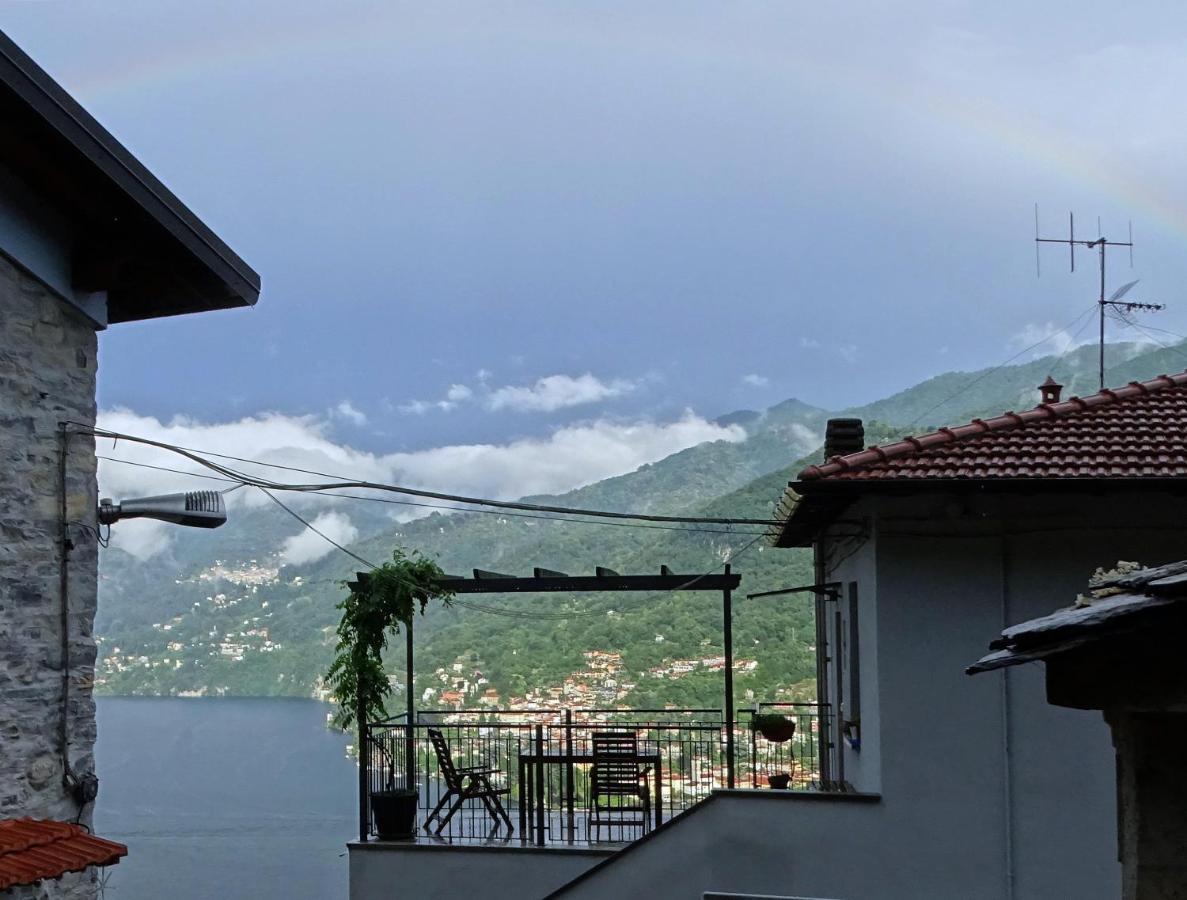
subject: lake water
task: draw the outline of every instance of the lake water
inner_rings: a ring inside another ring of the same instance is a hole
[[[99,736],[95,754],[101,783],[95,814],[96,834],[128,844],[129,856],[108,870],[106,897],[110,900],[242,900],[274,897],[289,900],[343,900],[349,891],[345,843],[357,836],[357,769],[344,753],[351,738],[325,728],[326,705],[312,700],[120,698],[97,698]]]

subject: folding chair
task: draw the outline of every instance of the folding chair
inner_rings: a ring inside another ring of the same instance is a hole
[[[429,728],[428,734],[436,755],[447,789],[426,820],[424,829],[429,830],[431,824],[450,800],[455,799],[444,817],[438,821],[435,833],[439,834],[467,800],[480,799],[493,820],[495,830],[500,826],[500,817],[510,832],[513,828],[511,821],[499,798],[510,793],[510,788],[495,789],[490,780],[490,776],[502,774],[500,769],[477,766],[459,767],[454,764],[448,743],[440,730]]]

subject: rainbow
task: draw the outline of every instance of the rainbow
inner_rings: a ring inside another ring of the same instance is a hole
[[[807,94],[826,95],[839,104],[871,102],[898,110],[900,122],[921,117],[1041,169],[1048,184],[1054,179],[1099,198],[1102,193],[1127,212],[1149,217],[1187,239],[1187,208],[1147,181],[1075,144],[1041,122],[1024,120],[1017,110],[1006,110],[983,97],[958,94],[934,84],[924,89],[894,77],[894,72],[864,73],[833,59],[824,63],[799,54],[739,47],[727,41],[716,43],[673,34],[608,33],[557,25],[503,25],[518,37],[554,45],[626,48],[640,54],[661,51],[706,67],[726,66],[756,70],[774,82],[791,80]],[[389,47],[392,30],[408,26],[397,6],[369,10],[369,15],[342,15],[269,31],[231,30],[216,40],[205,39],[181,46],[173,46],[66,80],[81,101],[99,106],[152,92],[162,92],[172,84],[233,73],[243,77],[279,63],[305,62]],[[471,33],[478,26],[466,23]]]

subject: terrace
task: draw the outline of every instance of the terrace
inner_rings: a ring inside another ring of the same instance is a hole
[[[368,726],[366,782],[362,803],[375,791],[411,788],[417,792],[420,831],[414,841],[435,846],[616,849],[674,818],[719,789],[734,787],[770,790],[769,776],[788,775],[786,791],[819,791],[840,789],[830,778],[827,706],[816,703],[767,703],[739,710],[733,731],[734,757],[728,755],[729,733],[720,709],[552,709],[467,712],[433,710],[416,712],[410,728],[406,714]],[[609,731],[631,733],[638,741],[638,758],[648,769],[646,781],[650,807],[647,821],[613,822],[598,829],[591,825],[593,736]],[[513,826],[500,825],[481,800],[470,800],[439,830],[425,822],[449,790],[441,763],[428,735],[431,728],[443,734],[455,765],[490,770],[493,785],[508,790],[502,800]],[[757,712],[783,714],[796,725],[794,735],[786,741],[771,741],[750,728],[750,720]],[[371,837],[374,827],[364,807],[360,809],[368,827],[364,839]]]
[[[456,594],[621,591],[720,591],[724,653],[720,661],[724,702],[721,708],[645,709],[562,707],[503,710],[416,710],[409,690],[404,714],[366,725],[360,745],[359,804],[360,841],[352,846],[352,874],[357,850],[411,852],[448,849],[452,854],[515,850],[533,854],[605,856],[655,831],[722,789],[749,789],[793,795],[845,791],[827,698],[805,703],[758,703],[742,710],[734,707],[733,594],[741,580],[727,565],[723,574],[679,575],[662,566],[659,575],[622,575],[600,567],[594,576],[571,576],[539,568],[528,579],[476,570],[473,578],[447,577],[441,586]],[[370,807],[373,794],[395,790],[414,791],[418,810],[416,835],[400,841],[378,840]],[[605,774],[610,765],[595,754],[595,744],[616,735],[630,750],[614,762],[639,779],[629,799],[636,807],[632,812],[605,811]],[[793,733],[767,736],[751,726],[755,715],[778,713],[794,725]],[[836,597],[837,585],[818,585],[756,596],[812,591],[820,603]],[[414,637],[406,628],[406,685],[414,684]],[[476,771],[473,781],[451,778],[451,769]],[[587,859],[566,870],[571,874],[592,863]],[[359,884],[368,877],[360,862]],[[427,878],[414,884],[440,883]]]

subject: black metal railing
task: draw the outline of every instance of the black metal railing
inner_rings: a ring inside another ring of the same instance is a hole
[[[740,710],[738,727],[746,732],[745,742],[737,745],[746,748],[745,776],[750,787],[778,787],[795,790],[830,791],[837,788],[831,773],[831,720],[828,705],[811,702],[763,702],[753,708]],[[781,715],[794,724],[794,732],[788,737],[781,735],[773,740],[751,726],[756,713]]]
[[[761,704],[761,710],[782,712],[797,723],[795,738],[780,745],[753,734],[747,724],[754,710],[742,709],[735,727],[735,761],[726,760],[725,720],[720,709],[558,710],[420,710],[411,726],[403,716],[370,725],[362,759],[367,763],[367,792],[412,788],[418,792],[420,834],[450,842],[501,840],[534,845],[631,841],[729,784],[731,773],[737,787],[766,787],[766,775],[788,772],[790,789],[824,790],[820,772],[824,708],[814,704]],[[649,801],[647,822],[639,815],[596,827],[591,821],[593,801],[590,779],[594,733],[610,729],[633,732]],[[428,736],[429,728],[441,731],[454,766],[489,769],[488,779],[511,818],[513,829],[495,825],[496,820],[485,800],[465,801],[437,834],[437,824],[454,803],[439,757]],[[428,816],[445,800],[437,819],[425,827]],[[369,822],[364,795],[359,820]]]

